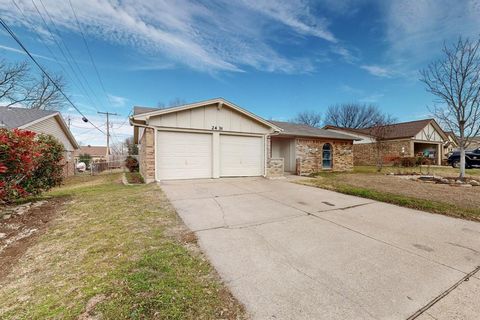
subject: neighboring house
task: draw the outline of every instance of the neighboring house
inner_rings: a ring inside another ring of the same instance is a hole
[[[478,136],[470,139],[470,143],[468,147],[468,150],[474,150],[480,148],[480,136]]]
[[[458,140],[455,134],[451,131],[445,131],[445,133],[447,137],[447,139],[444,144],[443,149],[443,157],[444,159],[448,158],[449,155],[458,148]]]
[[[67,176],[73,175],[75,171],[73,155],[74,151],[78,149],[79,146],[60,113],[57,111],[7,107],[0,107],[0,127],[11,129],[15,128],[32,131],[38,133],[48,134],[53,136],[59,140],[63,145],[65,149],[64,162],[65,160],[64,175]]]
[[[210,178],[246,176],[282,176],[284,171],[305,175],[323,170],[351,170],[353,166],[352,148],[354,137],[307,126],[280,122],[270,122],[223,99],[219,98],[196,103],[164,109],[135,107],[130,122],[134,127],[134,142],[139,144],[140,171],[147,182],[175,179]]]
[[[444,151],[444,145],[448,140],[447,136],[434,119],[425,119],[423,120],[413,121],[393,124],[385,127],[382,144],[384,163],[388,163],[399,157],[403,157],[424,156],[433,160],[435,164],[441,165]],[[328,125],[323,129],[339,133],[349,134],[358,139],[354,143],[354,165],[376,165],[376,154],[377,143],[373,133],[375,130],[371,128],[358,129],[344,128]]]
[[[94,146],[89,145],[85,146],[80,146],[80,147],[75,153],[75,163],[78,163],[80,155],[87,154],[91,156],[91,161],[94,162],[106,161],[107,157],[107,147],[105,146]]]

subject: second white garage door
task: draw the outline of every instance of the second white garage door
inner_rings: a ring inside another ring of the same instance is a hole
[[[263,175],[263,157],[263,139],[260,137],[245,136],[225,135],[220,135],[220,176],[224,177],[243,176],[259,176]]]
[[[158,177],[160,180],[177,179],[208,178],[212,178],[212,134],[177,132],[171,132],[159,131],[157,138],[157,162]]]

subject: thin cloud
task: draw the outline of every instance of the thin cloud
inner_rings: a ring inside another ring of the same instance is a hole
[[[7,46],[3,45],[0,45],[0,49],[16,53],[23,55],[26,55],[26,53],[22,50]],[[57,62],[57,60],[38,54],[34,53],[30,53],[32,54],[32,56],[50,61],[55,62]],[[62,63],[62,61],[58,61],[61,63]]]
[[[118,107],[124,107],[129,99],[125,97],[115,95],[111,94],[108,94],[108,99],[113,106]]]
[[[181,0],[175,2],[167,1],[142,1],[126,0],[119,3],[115,2],[90,0],[74,0],[73,4],[83,28],[88,37],[96,37],[117,44],[133,47],[145,57],[155,57],[161,67],[172,62],[183,64],[195,69],[213,72],[219,71],[240,72],[248,68],[274,72],[305,72],[305,57],[292,58],[284,56],[270,44],[271,32],[264,24],[274,24],[288,28],[291,33],[301,36],[311,36],[333,43],[338,41],[328,27],[328,20],[311,14],[309,3],[301,0],[277,1],[269,0],[261,3],[247,0],[233,3],[225,0],[204,3],[195,1]],[[43,0],[44,4],[52,18],[60,29],[79,33],[68,1]],[[18,19],[18,13],[8,0],[0,1],[0,9],[8,13],[6,16],[10,23],[32,29],[31,24],[43,25],[30,0],[18,0],[19,7],[30,20]]]
[[[379,77],[389,78],[389,77],[393,76],[393,71],[385,67],[383,67],[376,65],[361,65],[360,68],[365,70],[369,72],[372,75]]]

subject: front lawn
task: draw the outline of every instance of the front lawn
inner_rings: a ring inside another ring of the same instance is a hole
[[[430,174],[446,176],[458,176],[458,169],[441,167],[421,168],[404,168],[386,167],[381,173],[377,173],[375,167],[356,167],[354,171],[349,173],[321,173],[313,179],[301,180],[300,183],[306,184],[343,193],[389,203],[415,209],[457,217],[473,220],[480,221],[480,187],[463,187],[419,182],[387,174],[388,173],[399,173],[406,174],[416,172],[425,174],[430,168]],[[480,169],[469,169],[466,174],[473,178],[480,179]]]
[[[79,176],[68,180],[65,185],[47,194],[46,198],[64,200],[64,204],[57,208],[54,219],[49,222],[45,232],[39,235],[18,261],[12,267],[8,274],[0,278],[0,319],[91,319],[95,318],[116,319],[236,319],[245,317],[243,309],[225,288],[208,262],[199,251],[195,237],[184,227],[159,187],[155,185],[124,186],[121,182],[121,173],[95,176]]]

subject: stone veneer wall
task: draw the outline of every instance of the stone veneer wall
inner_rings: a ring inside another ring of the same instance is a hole
[[[268,158],[267,161],[267,177],[271,178],[278,177],[282,177],[284,174],[284,159],[282,158]]]
[[[144,133],[140,141],[139,155],[140,161],[139,160],[140,173],[143,177],[146,183],[149,183],[155,181],[155,149],[154,142],[155,144],[154,133],[154,129],[150,128],[145,128]]]
[[[324,144],[329,143],[332,145],[332,169],[328,170],[337,171],[349,171],[353,169],[353,143],[350,141],[345,141],[321,139],[310,139],[298,138],[296,142],[297,174],[306,175],[322,171],[322,149]]]
[[[393,158],[398,157],[409,157],[413,156],[411,148],[411,140],[400,140],[396,141],[382,141],[382,149],[384,164],[388,164],[391,163]],[[377,143],[369,143],[367,144],[354,144],[353,148],[354,156],[354,165],[376,165],[377,161]],[[402,148],[404,149],[404,153],[402,153]]]

